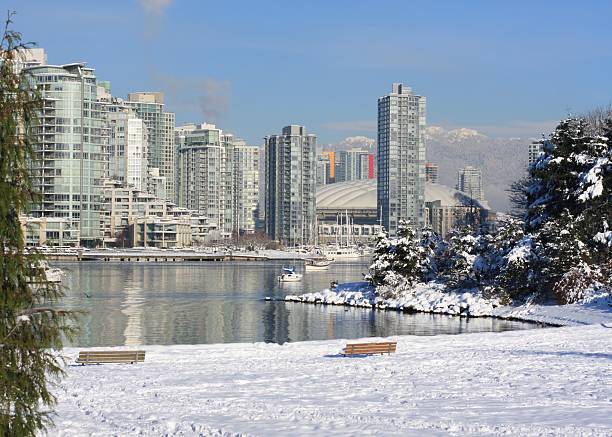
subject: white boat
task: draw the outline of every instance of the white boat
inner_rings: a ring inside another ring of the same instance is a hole
[[[302,280],[302,274],[296,273],[294,268],[292,267],[283,267],[283,271],[281,275],[279,276],[278,277],[279,282],[298,282]]]
[[[332,260],[325,257],[318,257],[314,258],[306,258],[304,262],[305,262],[305,271],[313,271],[328,270]]]
[[[33,273],[28,282],[34,284],[44,282],[39,279],[37,272],[44,271],[45,278],[44,281],[51,283],[61,283],[64,272],[59,268],[53,268],[48,265],[45,261],[40,261],[35,268],[36,272],[31,272]]]
[[[322,249],[323,253],[327,258],[336,259],[357,259],[363,256],[362,252],[359,251],[356,247],[348,246],[330,246]]]
[[[64,276],[64,272],[59,268],[53,268],[49,267],[45,269],[45,273],[46,279],[49,282],[54,283],[58,283],[62,281],[62,277]]]

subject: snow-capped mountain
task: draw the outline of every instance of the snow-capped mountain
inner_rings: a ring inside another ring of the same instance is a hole
[[[460,128],[448,130],[438,126],[429,126],[426,132],[427,161],[438,164],[440,183],[453,187],[457,181],[457,171],[468,164],[482,169],[483,175],[484,194],[492,208],[501,211],[506,211],[510,209],[507,190],[510,184],[524,175],[526,171],[527,157],[527,148],[532,139],[489,137],[473,129],[467,128]]]
[[[474,129],[466,128],[460,128],[449,130],[445,130],[444,128],[437,126],[428,126],[425,133],[426,140],[430,140],[443,139],[449,143],[453,143],[465,141],[486,141],[488,137]]]
[[[482,169],[485,198],[494,209],[501,211],[506,211],[510,209],[507,190],[511,183],[525,174],[527,159],[527,145],[534,139],[528,138],[514,138],[490,137],[474,129],[464,127],[452,129],[448,129],[438,126],[428,126],[425,134],[427,153],[427,161],[438,164],[440,183],[454,188],[457,181],[457,171],[468,164]],[[375,139],[363,136],[353,136],[345,139],[333,146],[337,151],[356,147],[370,149],[375,152]]]

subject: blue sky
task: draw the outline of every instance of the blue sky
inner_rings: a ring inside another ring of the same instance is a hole
[[[4,8],[17,11],[14,27],[46,50],[51,64],[85,61],[96,70],[98,78],[111,81],[114,95],[126,96],[129,91],[160,90],[167,93],[167,109],[177,113],[177,122],[216,122],[220,127],[257,144],[263,136],[278,132],[285,124],[300,123],[319,136],[319,143],[332,143],[353,135],[375,136],[376,99],[390,90],[391,82],[403,82],[428,98],[428,124],[448,127],[470,127],[494,136],[537,136],[569,112],[577,113],[612,102],[612,1],[413,1],[371,0],[248,1],[134,0],[77,1],[57,0],[3,0]]]

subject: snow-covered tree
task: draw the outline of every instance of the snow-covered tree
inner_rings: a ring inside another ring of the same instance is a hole
[[[376,286],[380,285],[397,286],[401,284],[412,284],[424,280],[429,270],[429,261],[426,250],[422,247],[413,229],[406,222],[401,221],[398,227],[398,238],[392,240],[385,234],[379,235],[375,250],[374,259],[366,279]]]
[[[477,238],[473,234],[472,228],[468,227],[453,230],[445,252],[445,262],[443,270],[443,275],[450,285],[454,287],[467,286],[471,286],[475,284],[476,280],[476,274],[474,270],[474,264],[477,258],[477,253],[476,249],[478,243]]]
[[[423,253],[424,262],[422,267],[424,272],[424,275],[430,279],[435,279],[435,275],[437,275],[439,267],[438,266],[442,263],[441,260],[447,245],[445,241],[436,233],[430,228],[424,228],[421,233],[420,243]]]
[[[369,267],[368,273],[363,277],[372,284],[376,286],[384,283],[387,276],[391,271],[393,256],[391,249],[393,246],[392,242],[389,237],[387,232],[383,230],[376,237],[376,241],[372,263]]]

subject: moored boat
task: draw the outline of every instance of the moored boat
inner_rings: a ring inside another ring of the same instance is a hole
[[[302,280],[302,274],[296,273],[294,267],[283,267],[282,275],[278,276],[278,281],[281,282],[298,282]]]
[[[364,255],[355,247],[351,246],[332,246],[330,247],[323,248],[324,255],[328,258],[334,259],[358,259]]]
[[[305,262],[305,271],[311,271],[328,270],[332,260],[326,257],[315,257],[311,258],[306,258],[304,262]]]

